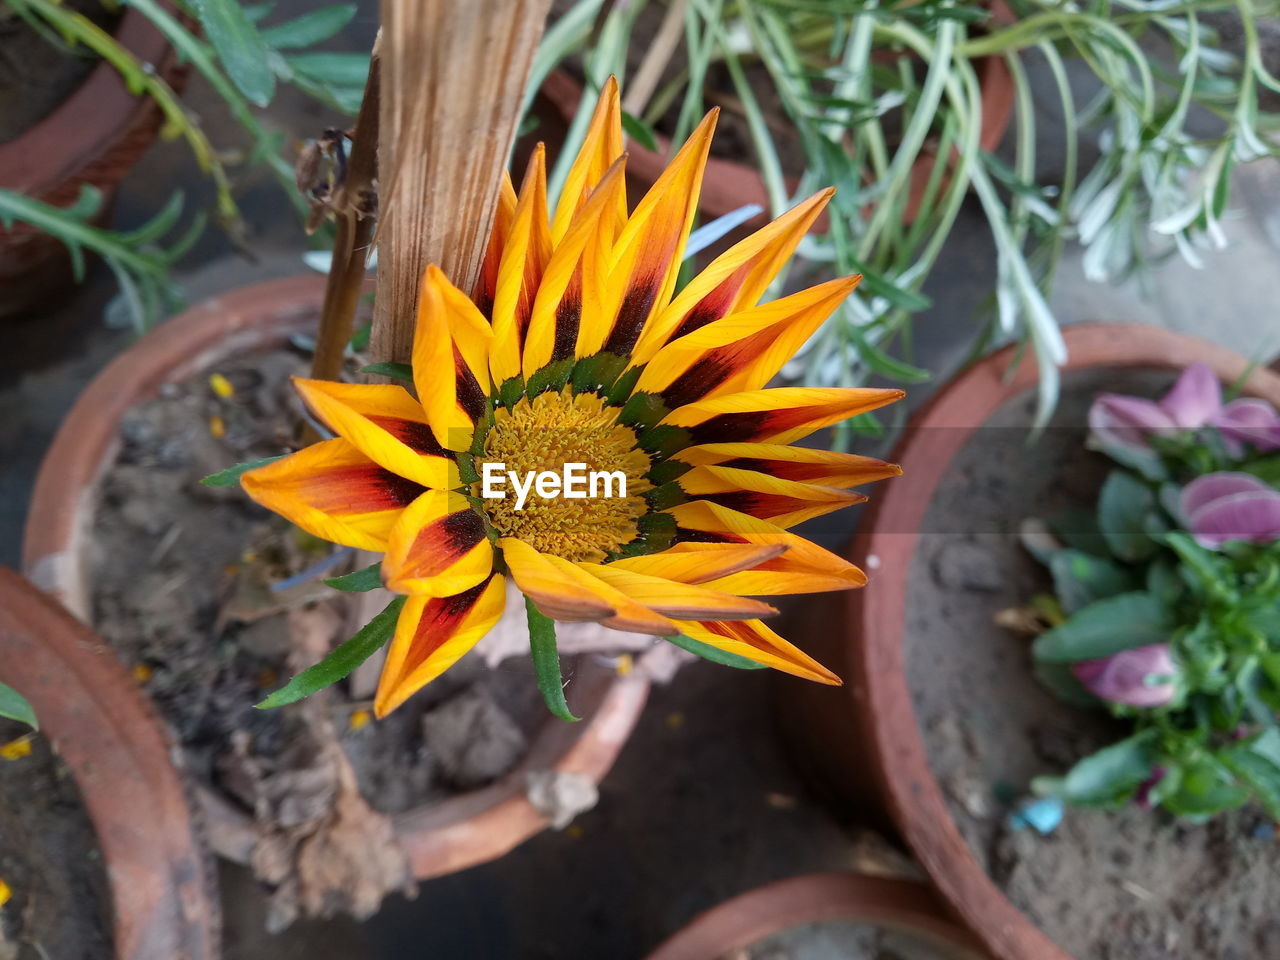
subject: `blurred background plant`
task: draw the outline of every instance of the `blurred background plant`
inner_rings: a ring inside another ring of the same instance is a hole
[[[1040,422],[1055,405],[1064,347],[1048,298],[1067,242],[1082,245],[1084,274],[1095,282],[1146,276],[1149,265],[1175,253],[1199,267],[1201,250],[1223,246],[1232,168],[1277,152],[1277,114],[1263,109],[1260,98],[1280,85],[1264,64],[1257,18],[1276,11],[1273,2],[1178,0],[956,2],[952,0],[576,0],[547,31],[535,68],[535,83],[566,61],[592,91],[612,72],[632,91],[658,67],[661,78],[629,103],[628,131],[637,143],[653,143],[655,131],[679,144],[711,100],[744,125],[774,215],[823,186],[837,185],[827,232],[805,238],[795,269],[867,274],[858,297],[849,298],[787,371],[808,384],[855,385],[872,376],[919,383],[932,375],[912,363],[912,316],[930,304],[924,286],[970,190],[991,228],[998,280],[988,315],[975,321],[974,353],[1017,337],[1032,348],[1041,371]],[[983,148],[985,58],[1002,60],[1011,79],[1014,121],[1008,161]],[[1061,115],[1033,101],[1032,68],[1047,74]],[[1037,145],[1061,143],[1062,166],[1048,174],[1037,171]],[[560,156],[572,157],[594,97],[586,96]],[[566,175],[562,164],[550,180],[553,195]]]
[[[68,57],[99,57],[117,70],[131,93],[150,98],[163,114],[162,139],[183,141],[215,189],[214,216],[236,245],[244,245],[232,168],[267,167],[304,219],[309,210],[295,183],[294,146],[285,144],[283,135],[263,124],[254,110],[269,105],[280,82],[290,84],[338,113],[353,116],[358,109],[369,65],[368,53],[333,52],[310,49],[338,34],[357,13],[356,3],[323,6],[293,19],[268,25],[274,3],[242,5],[235,0],[185,0],[175,6],[158,0],[123,0],[103,6],[132,8],[146,17],[174,49],[180,62],[197,71],[211,86],[249,142],[248,149],[233,155],[209,141],[198,118],[185,108],[174,90],[150,63],[142,62],[89,16],[56,0],[0,0],[0,18],[16,18]],[[181,290],[171,277],[174,264],[205,230],[207,216],[198,211],[182,226],[184,196],[175,192],[148,223],[133,230],[113,231],[93,225],[104,203],[101,192],[86,184],[74,204],[61,208],[7,189],[0,189],[0,226],[27,223],[58,238],[69,249],[76,281],[84,276],[84,250],[99,255],[111,269],[120,287],[119,305],[139,332],[181,304]]]

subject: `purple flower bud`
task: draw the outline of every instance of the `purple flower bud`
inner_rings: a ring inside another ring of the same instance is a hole
[[[1147,434],[1159,431],[1173,431],[1178,427],[1171,416],[1158,404],[1142,398],[1116,394],[1101,394],[1095,400],[1088,413],[1088,423],[1094,438],[1103,446],[1119,446],[1148,449]]]
[[[1159,403],[1162,410],[1168,414],[1177,427],[1184,429],[1196,429],[1205,425],[1222,407],[1221,387],[1216,375],[1208,365],[1198,361],[1187,367]]]
[[[1072,665],[1072,671],[1080,682],[1094,695],[1107,701],[1140,707],[1156,707],[1168,703],[1174,695],[1175,686],[1171,679],[1179,673],[1168,644],[1158,643],[1121,651],[1106,658],[1084,661]]]
[[[1242,540],[1258,543],[1267,543],[1280,538],[1280,492],[1258,478],[1249,474],[1224,471],[1205,475],[1186,485],[1182,490],[1180,504],[1188,529],[1202,546],[1216,548],[1231,540]]]
[[[1223,407],[1209,421],[1222,435],[1230,452],[1236,457],[1244,455],[1244,444],[1251,444],[1259,451],[1265,453],[1280,449],[1280,415],[1272,405],[1263,400],[1254,398],[1244,398],[1235,400]]]

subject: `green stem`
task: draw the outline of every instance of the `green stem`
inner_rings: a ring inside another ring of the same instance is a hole
[[[575,721],[581,719],[571,714],[565,697],[557,648],[555,622],[538,611],[531,599],[525,599],[533,663],[536,671],[538,687],[550,712],[562,720]]]

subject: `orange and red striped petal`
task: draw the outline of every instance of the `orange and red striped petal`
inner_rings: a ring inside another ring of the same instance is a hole
[[[607,296],[604,312],[597,318],[584,318],[578,348],[583,357],[603,350],[620,356],[630,355],[648,321],[668,305],[675,285],[689,230],[696,212],[702,178],[717,117],[716,109],[709,113],[636,208],[615,243],[608,275]]]
[[[684,625],[686,636],[726,652],[734,654],[780,671],[828,685],[842,685],[842,679],[758,620],[723,622],[710,621]]]
[[[676,521],[675,546],[671,549],[702,550],[717,544],[750,544],[785,545],[788,549],[782,555],[743,571],[710,581],[706,585],[726,592],[751,596],[764,596],[839,590],[865,586],[866,576],[859,568],[833,553],[768,521],[705,501],[696,501],[671,508],[668,512]]]
[[[807,520],[867,500],[864,495],[832,487],[781,479],[753,471],[719,466],[699,466],[682,475],[677,482],[691,500],[703,500],[769,521],[785,529]]]
[[[674,409],[710,396],[761,389],[785,364],[861,281],[860,275],[827,282],[780,299],[719,319],[675,340],[659,351],[640,375],[634,391],[660,395],[667,409]]]
[[[374,702],[374,714],[381,719],[401,705],[411,696],[447,670],[489,632],[503,613],[505,602],[505,579],[497,574],[467,590],[448,597],[409,596],[402,608],[381,674]]]
[[[751,443],[715,443],[683,449],[673,459],[695,466],[717,465],[737,469],[758,471],[776,478],[833,487],[850,487],[901,475],[901,467],[878,459],[847,453],[779,444]]]
[[[621,631],[646,634],[658,637],[670,636],[680,632],[680,627],[672,620],[636,601],[592,573],[596,565],[576,564],[555,556],[543,555],[543,559],[563,575],[566,581],[575,583],[585,588],[605,602],[615,611],[613,615],[598,621],[601,625]]]
[[[800,439],[821,428],[882,407],[904,397],[904,392],[898,389],[781,387],[716,396],[685,405],[666,415],[660,423],[669,426],[686,428],[689,436],[687,447],[716,442],[770,442],[784,444]]]
[[[432,264],[426,270],[421,287],[412,356],[415,384],[421,406],[439,444],[448,450],[463,451],[470,449],[476,424],[487,414],[490,379],[488,356],[494,330],[475,305]]]
[[[295,378],[294,385],[304,401],[326,425],[361,451],[366,457],[394,473],[432,489],[449,489],[461,485],[453,454],[438,443],[421,405],[400,385],[356,384]]]
[[[465,591],[485,580],[493,569],[493,548],[486,534],[484,522],[465,497],[453,492],[430,490],[420,496],[402,512],[389,533],[386,554],[382,562],[382,574],[385,585],[395,592],[432,597],[446,597]]]
[[[804,201],[768,225],[736,244],[699,273],[646,328],[632,356],[633,364],[646,363],[668,342],[687,335],[716,320],[755,305],[833,195],[835,188],[828,188]]]
[[[281,459],[243,474],[241,485],[250,498],[317,537],[354,548],[381,552],[386,549],[387,536],[402,510],[424,491],[424,486],[402,477],[373,462],[348,441],[338,438],[317,443]]]
[[[501,262],[515,216],[517,198],[509,173],[504,171],[498,200],[482,266],[473,294],[473,299],[478,309],[485,318],[492,319]]]
[[[613,564],[605,565],[578,562],[577,566],[621,592],[643,606],[676,620],[727,619],[748,619],[777,614],[776,608],[762,602],[742,596],[726,593],[705,586],[689,584],[618,568]]]
[[[494,340],[489,361],[494,382],[500,385],[521,373],[521,356],[537,292],[552,252],[551,234],[547,219],[545,148],[539,143],[532,155],[520,193],[508,242],[501,261],[493,315]]]
[[[623,154],[622,110],[617,79],[611,76],[602,90],[582,145],[561,191],[551,228],[552,242],[558,246],[569,232],[571,225],[607,172]],[[628,217],[624,185],[617,194],[612,197],[606,212],[600,214],[610,244]]]
[[[651,554],[620,559],[611,563],[611,567],[689,584],[699,584],[752,568],[785,552],[787,548],[784,544],[755,545],[751,544],[679,544],[666,550]],[[687,549],[704,545],[707,549]]]
[[[506,565],[517,586],[537,607],[544,615],[556,620],[575,622],[604,620],[616,615],[619,611],[603,598],[602,592],[577,577],[570,577],[547,556],[519,539],[507,537],[497,541]]]

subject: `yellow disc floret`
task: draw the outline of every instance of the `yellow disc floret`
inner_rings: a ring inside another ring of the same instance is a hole
[[[505,497],[484,497],[480,501],[493,527],[503,536],[517,537],[539,551],[573,561],[602,561],[607,555],[638,536],[636,520],[649,510],[643,495],[652,486],[644,477],[650,467],[649,455],[637,448],[635,431],[617,422],[618,408],[606,406],[600,397],[591,393],[574,396],[568,388],[561,393],[542,393],[532,401],[522,397],[511,410],[499,406],[485,439],[483,453],[476,465],[482,472],[486,461],[513,481],[504,486]],[[590,480],[580,482],[586,496],[540,496],[536,487],[530,487],[522,505],[513,485],[545,472],[563,476],[567,464],[583,464],[577,475],[601,475],[593,490]],[[474,494],[482,496],[480,483],[475,485]],[[620,482],[625,477],[625,495]]]

